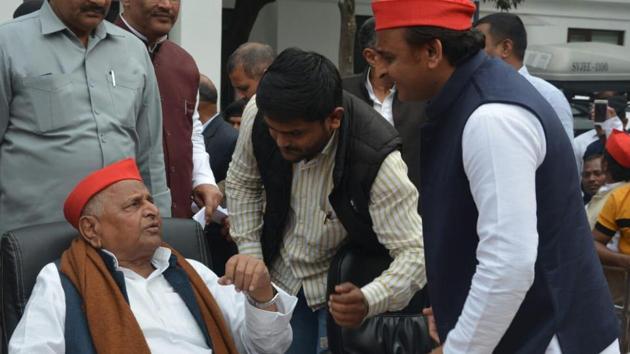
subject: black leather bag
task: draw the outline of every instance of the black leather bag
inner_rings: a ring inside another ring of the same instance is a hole
[[[358,328],[351,329],[338,326],[329,313],[327,327],[329,350],[335,354],[421,354],[430,352],[434,348],[434,343],[429,334],[427,321],[421,313],[428,302],[424,291],[418,291],[405,309],[400,311],[383,313],[367,320]],[[388,268],[392,260],[386,253],[371,251],[358,247],[352,243],[346,243],[336,254],[331,263],[328,275],[327,299],[334,290],[334,286],[346,282],[351,282],[360,287],[366,285]]]

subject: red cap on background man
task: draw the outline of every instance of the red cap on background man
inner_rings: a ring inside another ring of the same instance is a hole
[[[468,30],[472,27],[472,17],[476,9],[474,4],[469,0],[373,0],[372,5],[376,26],[376,31],[380,30],[404,27],[429,26],[461,31]]]
[[[134,159],[129,158],[114,163],[92,173],[79,182],[75,188],[69,194],[64,204],[64,214],[67,221],[76,228],[78,229],[78,225],[81,214],[85,206],[92,197],[109,186],[117,182],[124,180],[135,180],[142,181],[140,173]]]
[[[615,129],[607,139],[605,148],[606,150],[618,164],[625,168],[630,168],[630,135],[624,132]]]

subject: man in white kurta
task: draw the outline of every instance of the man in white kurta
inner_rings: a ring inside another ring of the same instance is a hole
[[[124,275],[130,306],[144,334],[152,353],[213,353],[207,348],[203,335],[183,301],[164,278],[162,274],[167,268],[171,251],[166,248],[159,248],[152,259],[155,270],[146,279],[131,270],[123,267],[117,267]],[[243,292],[237,293],[232,285],[224,286],[217,283],[218,277],[202,263],[188,259],[190,263],[203,279],[220,307],[240,353],[283,353],[291,342],[292,334],[289,323],[296,298],[287,294],[278,288],[278,312],[271,312],[259,309],[247,301]],[[58,270],[54,263],[50,263],[41,270],[23,316],[15,330],[9,344],[9,353],[65,353],[64,329],[66,304]]]
[[[145,340],[132,336],[126,339],[134,343],[127,345],[123,337],[116,345],[123,350],[139,348],[155,353],[225,353],[218,348],[233,347],[240,353],[283,353],[293,340],[290,321],[297,299],[274,286],[263,262],[245,255],[236,255],[227,262],[225,276],[219,278],[204,265],[194,260],[183,261],[178,254],[162,242],[159,212],[141,178],[134,160],[126,159],[98,170],[81,181],[65,200],[64,211],[66,218],[81,234],[63,254],[60,262],[47,264],[40,273],[23,315],[9,342],[9,353],[60,353],[76,351],[72,345],[78,333],[66,338],[66,296],[81,298],[81,312],[84,317],[96,352],[107,349],[112,338],[103,333],[110,327],[123,326],[123,330],[113,336],[126,332],[142,334]],[[124,285],[111,286],[114,274],[122,275]],[[77,293],[67,293],[68,289],[62,282],[70,280]],[[77,319],[76,312],[69,312],[72,327]],[[186,289],[190,289],[195,296],[186,296]]]

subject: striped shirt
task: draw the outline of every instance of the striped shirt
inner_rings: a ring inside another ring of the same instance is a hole
[[[302,287],[308,304],[314,310],[326,305],[327,272],[331,261],[347,233],[327,199],[333,188],[332,171],[334,166],[338,137],[336,132],[321,152],[311,160],[294,163],[289,214],[283,234],[280,256],[275,259],[270,270],[272,280],[289,293],[296,294]],[[406,167],[398,150],[386,157],[374,181],[370,195],[369,211],[373,221],[373,227],[378,239],[388,250],[394,260],[386,271],[361,289],[369,305],[368,316],[403,308],[411,298],[426,282],[421,219],[417,212],[418,192],[408,178]],[[244,112],[238,140],[226,181],[226,193],[230,215],[231,235],[238,245],[240,252],[262,258],[260,239],[263,220],[263,187],[254,154],[251,138],[253,124],[257,109],[253,99]]]

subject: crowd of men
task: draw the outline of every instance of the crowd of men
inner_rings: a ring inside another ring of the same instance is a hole
[[[374,17],[362,24],[357,37],[368,68],[356,76],[342,78],[332,61],[319,54],[291,47],[277,54],[265,43],[244,43],[229,57],[226,68],[237,99],[219,111],[216,85],[199,71],[191,54],[167,38],[180,13],[181,0],[121,0],[122,12],[113,23],[104,20],[112,0],[29,0],[16,11],[16,19],[0,25],[0,233],[41,223],[67,221],[79,234],[66,251],[41,270],[26,309],[8,344],[9,353],[105,352],[110,353],[327,353],[331,327],[352,331],[359,340],[378,343],[365,353],[392,353],[426,334],[433,353],[619,353],[619,327],[602,264],[630,269],[630,136],[625,131],[625,94],[598,92],[608,103],[608,118],[574,140],[572,111],[565,95],[553,85],[530,74],[523,62],[528,38],[519,16],[500,12],[471,23],[474,6],[469,0],[373,0]],[[198,209],[205,210],[205,234],[213,260],[210,265],[186,258],[162,241],[162,217],[191,218]],[[346,249],[358,250],[359,258],[388,260],[367,283],[351,278],[330,285],[333,263]],[[395,321],[393,339],[368,338],[369,328],[386,330],[378,316],[406,310],[420,298],[423,307],[413,309],[427,327],[406,327]],[[220,205],[226,206],[230,216],[211,222]]]

